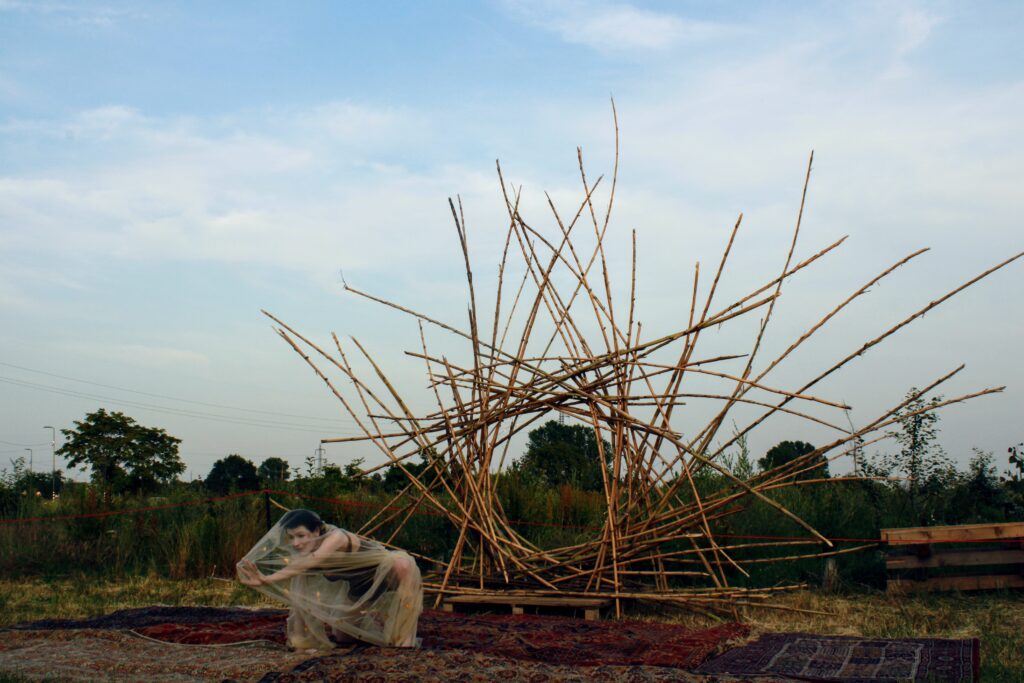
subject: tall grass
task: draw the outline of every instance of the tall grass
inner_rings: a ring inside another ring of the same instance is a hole
[[[8,576],[42,575],[56,576],[79,571],[116,576],[153,574],[177,579],[232,575],[235,564],[282,512],[259,495],[206,502],[211,495],[200,486],[180,485],[168,488],[162,496],[136,497],[103,496],[93,485],[68,484],[57,502],[29,496],[6,496],[5,510],[16,519],[45,518],[39,521],[0,524],[0,572]],[[562,547],[595,538],[604,521],[606,507],[603,494],[566,485],[553,487],[521,470],[503,473],[496,481],[497,496],[508,520],[530,542],[542,548]],[[770,494],[829,538],[878,539],[880,528],[915,525],[896,488],[867,482],[841,482],[776,490]],[[350,529],[360,529],[390,502],[392,494],[373,482],[358,483],[349,478],[310,477],[279,485],[284,491],[270,496],[286,508],[306,507],[317,511],[326,521]],[[393,517],[373,535],[427,558],[450,559],[458,537],[457,530],[443,517],[423,505],[410,516],[407,509],[384,510],[384,517]],[[712,526],[720,544],[756,543],[759,537],[809,538],[807,531],[750,496],[728,509]],[[750,579],[735,571],[729,580],[738,586],[820,581],[824,564],[820,558],[753,565]],[[882,587],[885,580],[884,557],[877,549],[837,557],[841,579],[848,583]],[[823,544],[736,549],[730,554],[740,562],[825,551]],[[712,474],[697,478],[698,490],[706,497],[727,485]],[[691,548],[688,538],[667,544],[666,550]],[[836,544],[842,549],[865,541],[851,541]],[[141,512],[128,512],[139,508],[173,506]],[[64,521],[49,518],[72,515]]]

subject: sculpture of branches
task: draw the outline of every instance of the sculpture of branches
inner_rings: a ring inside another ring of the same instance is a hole
[[[346,291],[409,315],[419,321],[418,349],[406,352],[423,361],[435,409],[416,414],[368,349],[353,338],[349,349],[333,334],[333,348],[323,348],[270,313],[278,333],[328,386],[363,434],[323,442],[368,441],[409,478],[406,487],[360,531],[369,534],[400,527],[418,510],[444,515],[457,532],[457,542],[447,560],[430,559],[436,569],[426,587],[435,593],[513,590],[536,595],[592,596],[615,599],[643,598],[718,610],[768,598],[773,590],[734,588],[729,579],[753,566],[734,557],[741,544],[716,538],[716,525],[752,502],[804,528],[807,540],[776,543],[825,549],[776,559],[834,554],[829,540],[775,499],[780,487],[812,483],[805,474],[887,433],[908,401],[892,406],[858,429],[838,425],[846,404],[814,393],[819,383],[946,300],[1023,255],[1019,253],[935,299],[879,335],[850,347],[850,351],[797,388],[774,386],[767,376],[784,360],[875,284],[927,250],[922,248],[887,266],[792,341],[780,355],[763,359],[764,342],[779,295],[796,273],[814,266],[843,244],[844,238],[799,261],[796,250],[811,169],[809,162],[795,226],[776,276],[734,301],[722,304],[715,298],[743,218],[736,221],[702,300],[697,300],[700,266],[695,271],[688,313],[671,334],[646,337],[636,313],[636,236],[634,231],[628,297],[615,298],[605,238],[613,212],[618,165],[618,151],[606,203],[598,207],[594,194],[603,179],[589,181],[579,154],[581,195],[571,214],[562,215],[548,197],[551,229],[544,233],[520,213],[520,194],[497,171],[509,220],[489,318],[475,284],[461,200],[449,203],[468,282],[468,320],[462,325],[447,323],[345,284]],[[606,512],[601,529],[585,542],[558,548],[539,548],[512,527],[495,490],[514,437],[555,412],[593,429],[599,449]],[[785,465],[742,479],[722,463],[724,453],[738,440],[781,413],[830,429],[833,439]],[[739,353],[709,351],[709,329],[735,324],[739,319],[758,319],[750,346]],[[458,361],[430,352],[425,327],[462,339],[466,354]],[[705,423],[682,430],[690,401],[711,402],[715,411]],[[702,494],[695,482],[702,469],[716,473],[721,490]],[[928,410],[1003,390],[999,386],[944,400]],[[415,473],[405,467],[411,457],[430,453],[429,466]],[[723,429],[741,404],[752,417],[728,430]],[[929,382],[918,395],[930,392],[959,372],[960,367]],[[373,372],[358,375],[350,356]],[[512,270],[524,275],[509,283]]]

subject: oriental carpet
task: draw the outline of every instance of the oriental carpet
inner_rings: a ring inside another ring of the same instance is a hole
[[[823,681],[847,683],[873,683],[903,681],[927,681],[935,683],[972,683],[977,680],[980,661],[978,640],[920,639],[874,639],[846,636],[819,636],[808,634],[790,633],[765,635],[745,646],[732,649],[700,666],[696,671],[709,674],[726,674],[742,676],[779,675],[805,681]]]
[[[423,651],[464,650],[508,658],[574,666],[633,665],[693,668],[715,652],[724,642],[747,635],[747,628],[735,623],[701,631],[675,625],[632,621],[584,621],[566,618],[529,615],[459,615],[427,610],[420,618],[419,631]],[[224,643],[262,639],[284,644],[284,614],[259,616],[243,621],[222,620],[214,623],[168,623],[141,627],[133,630],[148,637],[177,643]]]

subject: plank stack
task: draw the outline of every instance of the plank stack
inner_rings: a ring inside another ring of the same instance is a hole
[[[880,540],[889,547],[886,566],[888,572],[887,591],[897,593],[912,591],[975,590],[1017,588],[1024,588],[1024,522],[882,529]]]

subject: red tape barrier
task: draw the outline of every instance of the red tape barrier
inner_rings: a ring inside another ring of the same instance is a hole
[[[296,497],[302,499],[328,503],[345,508],[368,508],[392,511],[404,511],[408,508],[358,501],[343,500],[272,489],[261,489],[198,500],[128,509],[66,515],[0,519],[0,524],[16,524],[30,522],[43,522],[93,518],[102,518],[201,505],[263,494]],[[815,538],[787,536],[759,535],[747,535],[719,533],[714,538],[779,541],[820,541]],[[595,530],[601,530],[603,526],[555,524],[522,520],[509,520],[510,524],[553,528]],[[832,542],[880,543],[880,539],[872,538],[838,537],[828,539]],[[957,541],[935,541],[934,544],[949,543],[991,543],[991,540],[961,540]],[[426,510],[417,510],[412,514],[445,517],[442,513]],[[1020,539],[1001,539],[1009,542]]]

